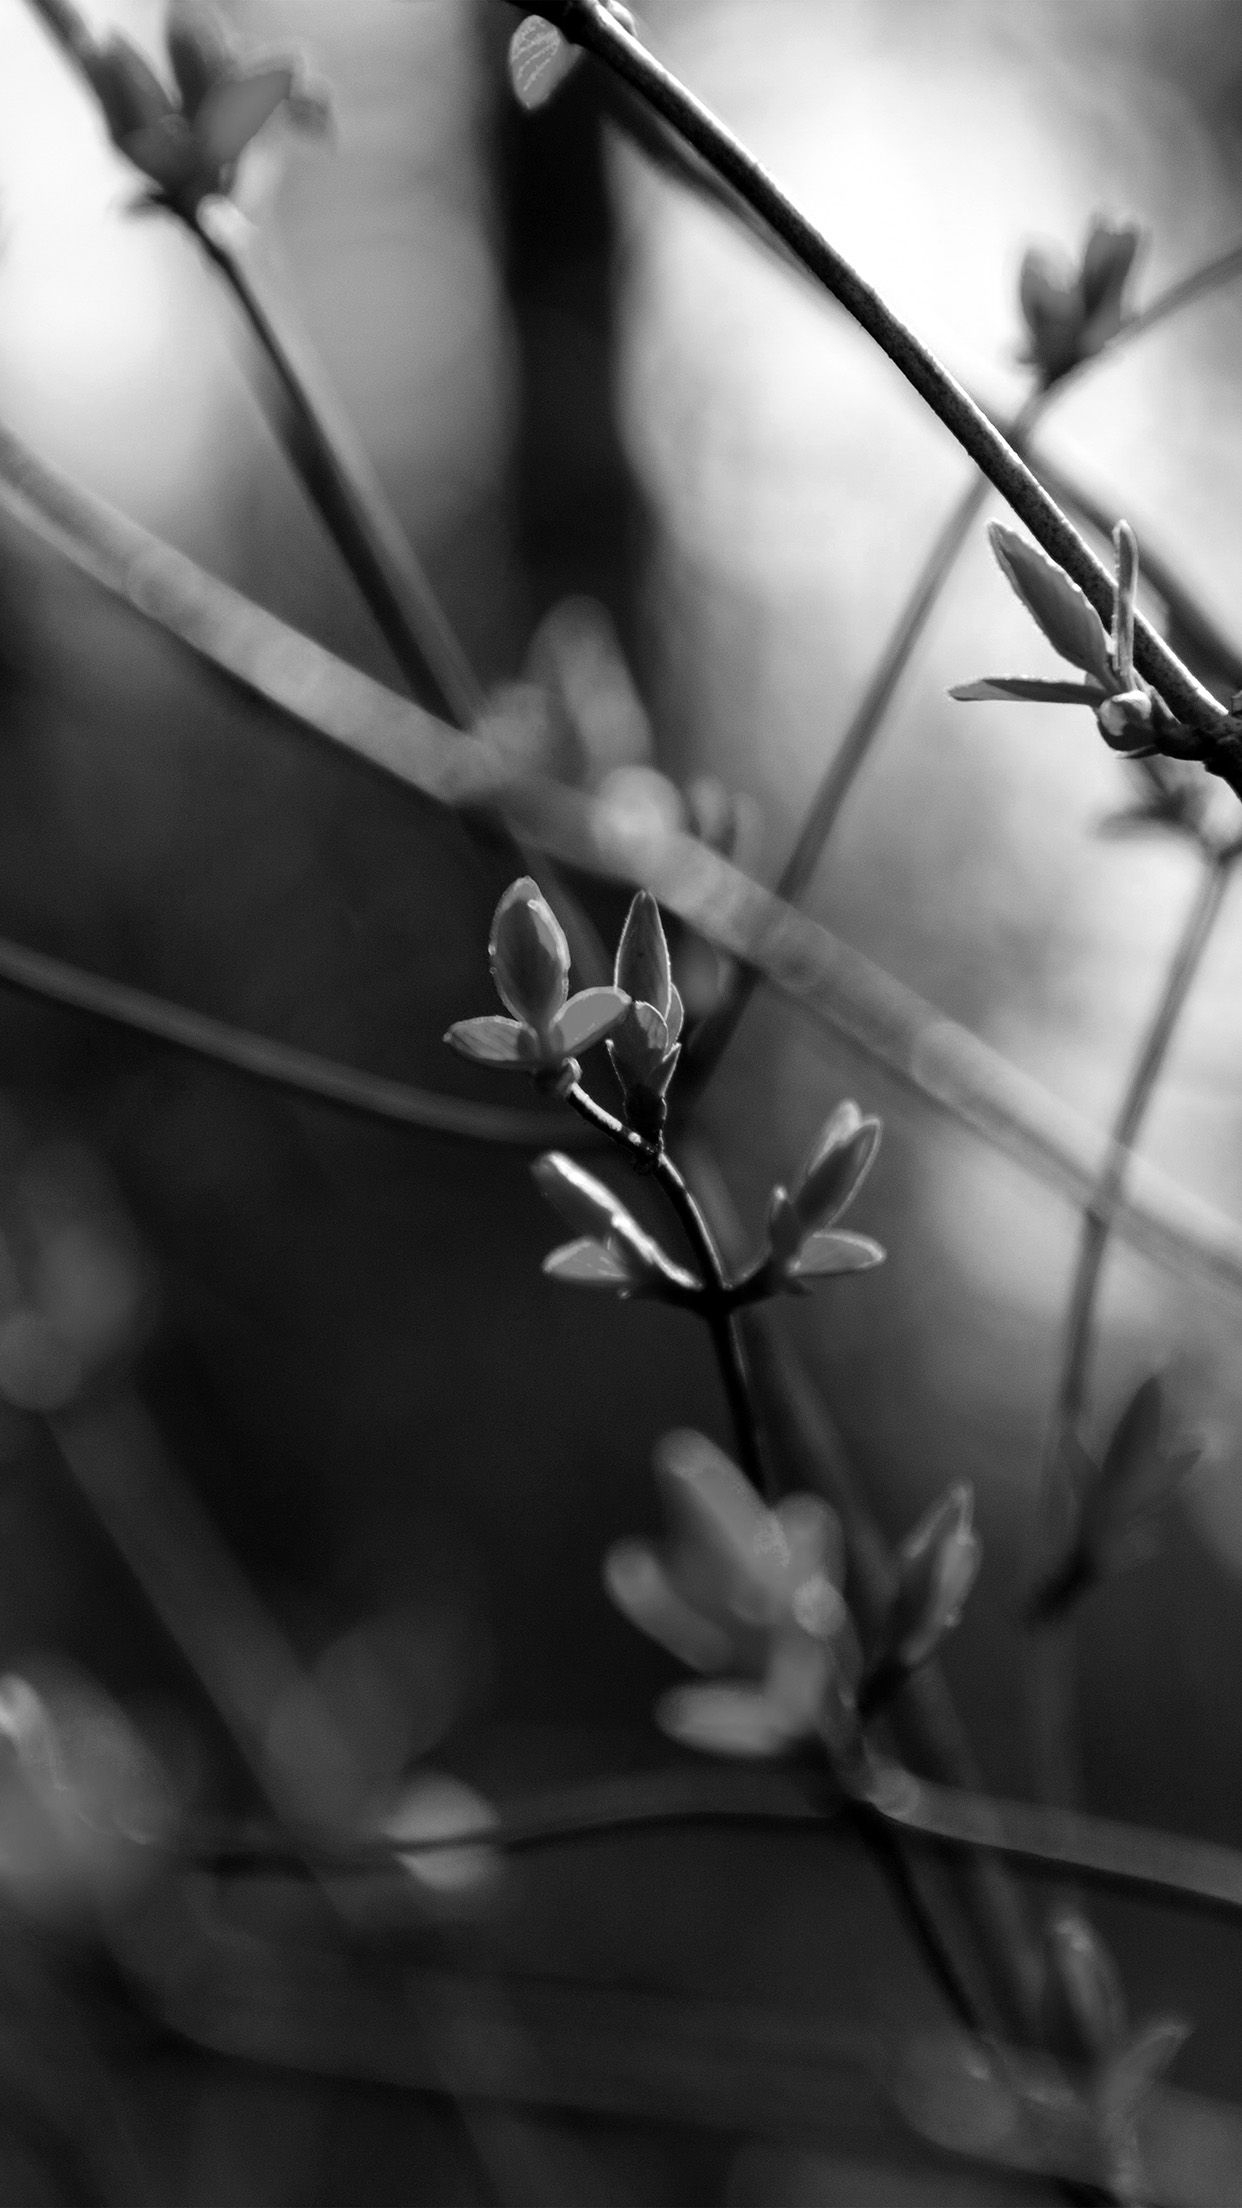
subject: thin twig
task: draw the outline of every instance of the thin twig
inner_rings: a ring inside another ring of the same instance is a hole
[[[701,1286],[693,1295],[692,1307],[708,1327],[729,1411],[741,1465],[756,1489],[771,1503],[774,1494],[763,1454],[742,1337],[728,1298],[728,1283],[713,1234],[687,1183],[661,1143],[652,1147],[602,1106],[576,1081],[564,1099],[590,1127],[627,1154],[633,1167],[656,1178],[677,1217],[700,1269]]]
[[[1233,848],[1209,848],[1204,856],[1194,894],[1176,942],[1150,1023],[1141,1041],[1119,1103],[1097,1184],[1083,1213],[1078,1252],[1067,1307],[1062,1355],[1043,1459],[1038,1498],[1037,1541],[1045,1557],[1051,1558],[1060,1530],[1068,1452],[1077,1439],[1088,1390],[1099,1285],[1133,1148],[1148,1112],[1178,1026],[1221,911],[1235,856]],[[1072,1613],[1042,1625],[1033,1642],[1031,1680],[1035,1725],[1036,1764],[1041,1790],[1049,1801],[1072,1802],[1077,1789],[1073,1740]]]

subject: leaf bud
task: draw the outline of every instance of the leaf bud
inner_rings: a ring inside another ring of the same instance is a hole
[[[960,1483],[952,1487],[904,1539],[897,1556],[898,1577],[887,1624],[887,1663],[902,1672],[912,1671],[928,1659],[944,1636],[957,1624],[979,1568],[981,1548],[973,1526],[973,1492],[968,1484]]]

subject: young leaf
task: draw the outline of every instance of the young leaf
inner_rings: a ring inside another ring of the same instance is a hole
[[[657,1723],[672,1738],[700,1752],[740,1759],[768,1759],[784,1753],[792,1739],[784,1713],[759,1686],[723,1682],[679,1687],[662,1696],[656,1708]]]
[[[615,1544],[607,1553],[604,1565],[605,1588],[616,1606],[636,1627],[694,1670],[709,1672],[725,1669],[731,1654],[731,1640],[725,1631],[691,1606],[677,1590],[656,1552],[645,1542],[630,1540]]]
[[[592,1238],[582,1238],[554,1250],[544,1259],[542,1269],[545,1275],[567,1285],[624,1294],[632,1292],[635,1284],[631,1269],[621,1254],[610,1245]]]
[[[632,900],[618,945],[614,974],[615,984],[639,1005],[650,1005],[666,1023],[671,1009],[673,990],[668,946],[657,902],[648,890],[639,890]]]
[[[524,1023],[497,1015],[485,1015],[456,1022],[447,1030],[443,1040],[460,1054],[476,1062],[526,1069],[530,1063],[526,1045],[527,1031]]]
[[[1066,1907],[1056,1910],[1045,1928],[1049,1973],[1048,1988],[1054,2011],[1051,2021],[1062,2026],[1074,2057],[1095,2062],[1111,2055],[1120,2045],[1127,2028],[1126,2004],[1115,1962],[1087,1919],[1076,1910]]]
[[[1190,1437],[1168,1438],[1164,1387],[1159,1375],[1150,1375],[1138,1386],[1119,1418],[1096,1477],[1083,1492],[1079,1524],[1079,1544],[1100,1577],[1123,1569],[1152,1552],[1157,1519],[1200,1454],[1199,1444]]]
[[[1078,586],[1036,547],[1003,524],[992,523],[987,533],[996,559],[1013,589],[1058,654],[1100,682],[1107,691],[1114,686],[1108,655],[1108,640],[1102,624]]]
[[[286,101],[293,87],[294,73],[289,66],[279,66],[219,81],[205,96],[195,121],[195,134],[206,156],[222,170],[229,170],[257,134]]]
[[[618,1229],[622,1222],[637,1227],[627,1209],[607,1186],[575,1161],[562,1153],[549,1151],[533,1162],[532,1173],[543,1194],[570,1226],[590,1237],[605,1238]]]
[[[981,1550],[972,1522],[973,1496],[970,1486],[964,1483],[953,1486],[904,1539],[897,1555],[898,1578],[887,1623],[888,1661],[907,1672],[924,1662],[947,1632],[955,1627],[978,1572]]]
[[[802,1167],[788,1199],[806,1230],[832,1225],[849,1206],[870,1169],[880,1140],[881,1128],[878,1119],[863,1116],[854,1102],[845,1100],[834,1110]]]
[[[1098,707],[1106,697],[1102,686],[1096,683],[1075,683],[1034,678],[993,677],[951,687],[948,695],[957,701],[968,702],[996,699],[1012,699],[1053,704],[1077,704]]]
[[[532,878],[523,876],[510,885],[495,910],[489,942],[489,957],[493,979],[504,1004],[515,1017],[541,1030],[564,1008],[568,994],[570,956],[563,930]]]
[[[629,1008],[629,999],[621,990],[608,986],[598,986],[579,992],[570,1000],[552,1024],[550,1034],[556,1049],[566,1057],[575,1056],[611,1034],[624,1018]]]
[[[869,1270],[885,1261],[885,1250],[871,1238],[835,1230],[820,1230],[806,1237],[788,1269],[796,1281]]]

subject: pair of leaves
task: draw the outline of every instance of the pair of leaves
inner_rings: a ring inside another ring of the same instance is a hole
[[[820,1498],[798,1493],[767,1510],[734,1464],[704,1436],[686,1430],[666,1436],[656,1455],[656,1474],[670,1531],[664,1543],[628,1541],[615,1545],[605,1561],[605,1583],[614,1602],[637,1627],[695,1670],[731,1673],[731,1677],[672,1689],[657,1704],[657,1721],[670,1736],[702,1752],[748,1758],[780,1755],[823,1733],[826,1709],[852,1708],[860,1660],[853,1628],[840,1591],[844,1562],[840,1523]]]
[[[807,1292],[811,1279],[869,1269],[883,1261],[885,1251],[868,1237],[836,1231],[836,1225],[854,1199],[873,1163],[882,1131],[878,1119],[863,1116],[854,1102],[845,1101],[835,1109],[797,1174],[792,1189],[777,1185],[770,1198],[767,1225],[770,1265],[781,1285],[791,1292]]]
[[[1138,575],[1138,548],[1129,526],[1122,521],[1114,532],[1117,572],[1111,638],[1078,585],[1036,547],[1000,523],[990,525],[988,535],[994,555],[1011,586],[1057,654],[1086,675],[1084,682],[1018,677],[991,677],[952,688],[950,695],[960,701],[999,699],[1086,705],[1096,713],[1098,725],[1110,747],[1134,757],[1149,749],[1155,702],[1140,683],[1133,662],[1135,603]]]
[[[564,931],[533,879],[523,876],[510,885],[495,910],[489,940],[489,961],[493,982],[511,1017],[486,1015],[453,1023],[444,1040],[461,1054],[480,1064],[552,1076],[567,1068],[576,1079],[576,1056],[615,1030],[628,1010],[629,1000],[622,990],[604,985],[569,995],[570,955]]]

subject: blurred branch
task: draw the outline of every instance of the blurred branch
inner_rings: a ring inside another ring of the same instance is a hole
[[[806,1015],[1078,1205],[1088,1201],[1098,1173],[1102,1139],[1096,1129],[984,1043],[696,840],[678,832],[639,838],[619,828],[607,805],[547,779],[520,780],[496,748],[476,737],[449,738],[442,724],[299,634],[33,459],[10,433],[0,431],[0,499],[75,563],[304,731],[342,748],[439,804],[501,812],[523,835],[570,864],[651,890],[663,904],[714,944],[757,968]],[[1242,1231],[1144,1162],[1137,1161],[1115,1219],[1118,1234],[1161,1264],[1233,1292],[1242,1287]]]
[[[545,1148],[550,1135],[543,1113],[456,1099],[365,1072],[246,1031],[117,981],[98,976],[51,955],[0,937],[0,982],[41,999],[83,1012],[233,1069],[294,1094],[318,1098],[357,1113],[447,1138]],[[578,1130],[557,1124],[556,1141],[572,1147]]]
[[[478,719],[485,706],[484,692],[378,480],[302,334],[260,289],[246,228],[230,206],[202,207],[185,226],[230,291],[244,318],[267,374],[254,379],[278,439],[375,618],[414,697],[465,729]]]
[[[142,1404],[124,1390],[108,1400],[86,1402],[51,1416],[49,1426],[65,1466],[222,1718],[265,1799],[295,1834],[338,1823],[357,1809],[362,1778],[315,1687],[220,1540],[193,1492],[175,1471]],[[282,1755],[274,1726],[278,1715],[290,1729],[292,1751]]]

